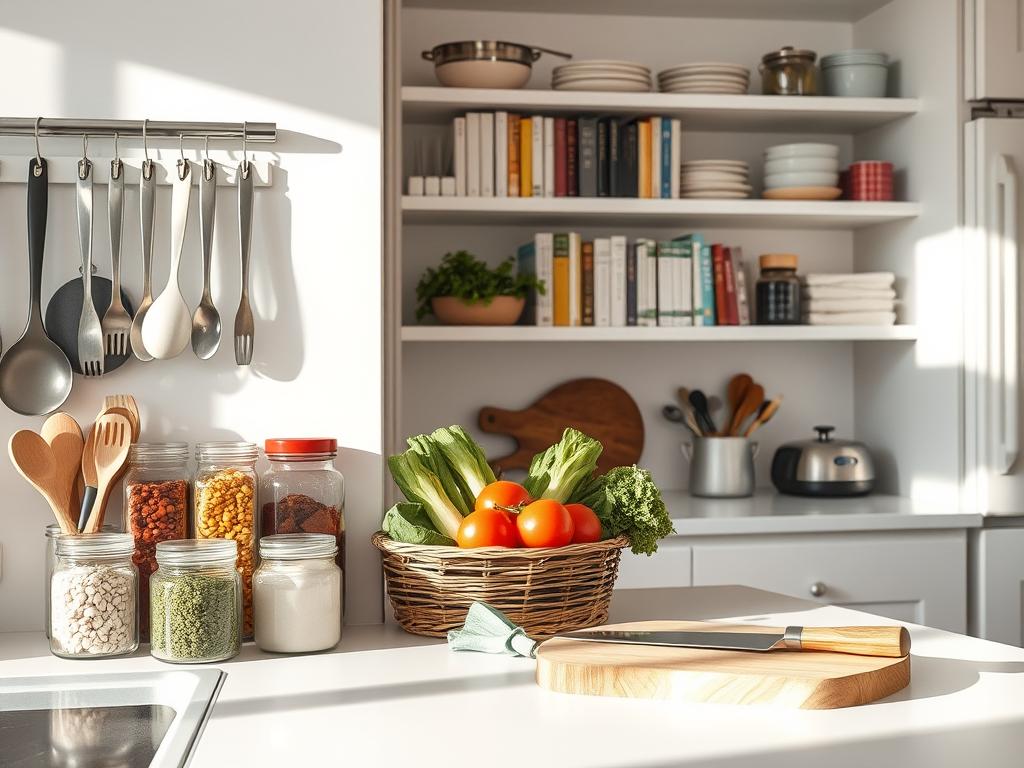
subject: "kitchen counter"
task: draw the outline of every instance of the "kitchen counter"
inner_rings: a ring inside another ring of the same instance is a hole
[[[690,496],[686,491],[665,491],[663,495],[677,534],[683,536],[750,534],[814,533],[924,529],[952,529],[981,528],[984,519],[982,515],[962,512],[954,505],[946,507],[918,502],[899,496],[876,494],[854,498],[808,498],[783,495],[769,489],[761,489],[751,498],[731,499],[707,499]]]
[[[237,659],[217,665],[229,675],[191,765],[198,767],[345,764],[354,765],[487,766],[744,766],[756,759],[759,767],[896,765],[923,766],[1019,766],[1024,746],[1024,650],[911,624],[913,644],[912,681],[908,688],[877,703],[843,710],[810,711],[569,696],[544,691],[535,685],[533,660],[451,652],[440,642],[410,636],[391,626],[349,627],[339,648],[323,654],[292,657],[268,656],[249,645]],[[889,624],[894,622],[862,613],[744,587],[704,587],[687,589],[617,591],[611,618],[622,621],[658,617],[733,619],[773,625]],[[33,633],[0,634],[0,676],[139,671],[170,668],[141,653],[126,659],[73,662],[49,656],[43,636]]]

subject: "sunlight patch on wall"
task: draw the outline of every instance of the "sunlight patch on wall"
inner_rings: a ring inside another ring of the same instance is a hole
[[[921,332],[915,347],[915,358],[919,368],[959,368],[962,357],[962,341],[963,271],[961,265],[961,231],[955,227],[941,233],[920,238],[914,246],[914,265],[912,285],[907,286],[914,295],[906,297],[913,312],[912,317]]]

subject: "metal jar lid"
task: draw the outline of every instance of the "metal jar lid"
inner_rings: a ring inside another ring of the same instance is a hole
[[[531,66],[544,52],[569,59],[572,55],[535,46],[530,46],[503,41],[479,40],[446,43],[436,46],[431,51],[422,51],[422,57],[438,66],[449,63],[464,61],[506,61]]]
[[[767,66],[790,63],[802,63],[813,64],[817,57],[816,52],[808,49],[797,49],[791,46],[784,46],[781,49],[767,53],[762,58],[762,63]]]

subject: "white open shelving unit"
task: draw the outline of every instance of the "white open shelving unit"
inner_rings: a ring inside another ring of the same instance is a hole
[[[569,327],[409,325],[402,328],[402,341],[407,342],[698,342],[707,343],[730,342],[868,341],[914,341],[917,337],[917,328],[909,325],[881,326],[758,326],[676,327]]]

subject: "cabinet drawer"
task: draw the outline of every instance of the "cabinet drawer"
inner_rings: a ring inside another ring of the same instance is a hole
[[[825,604],[843,605],[897,619],[962,632],[966,622],[966,539],[963,531],[896,534],[849,534],[756,538],[740,542],[724,541],[692,546],[693,585],[740,584],[819,601]]]
[[[691,548],[680,539],[669,538],[661,541],[657,552],[650,556],[633,554],[627,549],[623,551],[616,585],[617,589],[684,587],[691,585]]]

